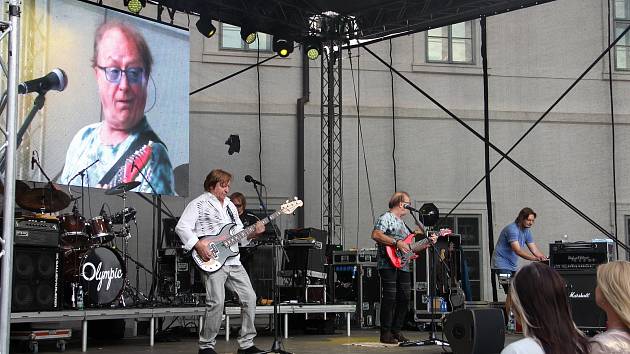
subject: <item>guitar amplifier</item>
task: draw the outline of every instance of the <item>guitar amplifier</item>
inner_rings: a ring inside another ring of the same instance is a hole
[[[557,270],[572,271],[595,270],[598,265],[612,261],[615,257],[614,244],[610,242],[572,242],[570,243],[554,243],[550,244],[549,258],[551,267]]]
[[[59,243],[59,223],[57,220],[39,219],[16,219],[15,224],[15,229],[14,244],[17,245],[29,246],[48,247],[58,247]]]

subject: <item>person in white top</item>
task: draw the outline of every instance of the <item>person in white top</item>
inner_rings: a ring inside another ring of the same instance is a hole
[[[591,354],[630,354],[630,262],[626,261],[615,261],[609,263],[600,265],[597,270],[597,285],[595,293],[596,303],[600,308],[606,312],[607,318],[607,331],[597,335],[591,339]]]
[[[509,294],[512,311],[522,326],[525,338],[517,341],[505,347],[500,354],[589,354],[590,346],[588,340],[573,322],[566,294],[566,284],[557,271],[543,263],[535,262],[521,268],[512,279]]]
[[[216,354],[215,347],[217,335],[221,326],[225,295],[225,286],[235,292],[240,299],[242,310],[242,323],[238,341],[239,345],[238,354],[256,354],[265,352],[254,346],[253,338],[257,335],[254,323],[256,307],[256,295],[251,284],[248,274],[240,262],[240,257],[237,255],[226,260],[222,268],[212,273],[202,272],[206,288],[206,311],[203,329],[199,335],[199,354]],[[211,237],[206,237],[200,241],[200,237],[218,234],[224,226],[231,223],[236,224],[233,233],[241,231],[243,226],[239,218],[237,209],[227,196],[229,192],[232,178],[231,174],[220,169],[214,169],[207,176],[204,182],[205,193],[196,198],[187,205],[175,229],[181,240],[185,249],[189,251],[194,248],[200,257],[206,261],[211,258],[211,253],[208,247]],[[256,232],[248,238],[252,238],[264,231],[264,225],[260,222],[256,222]],[[238,244],[231,246],[232,251],[238,251]]]

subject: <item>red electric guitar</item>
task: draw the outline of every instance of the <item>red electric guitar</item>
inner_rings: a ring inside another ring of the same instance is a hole
[[[429,243],[430,241],[428,237],[416,242],[414,242],[415,233],[411,233],[404,239],[402,241],[410,245],[411,252],[405,253],[397,249],[397,247],[390,245],[386,246],[386,252],[389,259],[391,263],[394,267],[399,269],[404,267],[412,260],[418,258],[418,254],[415,252],[419,252],[423,246]],[[435,234],[441,237],[450,235],[453,233],[451,229],[445,228],[437,232],[432,232],[430,233]]]

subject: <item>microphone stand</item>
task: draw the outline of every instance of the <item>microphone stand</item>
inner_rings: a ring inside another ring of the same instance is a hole
[[[438,339],[435,335],[436,324],[435,323],[435,308],[434,304],[437,293],[437,279],[435,267],[436,263],[436,259],[439,259],[439,255],[437,249],[433,243],[429,242],[429,247],[432,251],[433,255],[433,262],[431,262],[430,267],[433,268],[432,275],[432,285],[430,288],[430,293],[431,291],[429,302],[430,309],[429,311],[431,320],[430,321],[430,331],[429,338],[425,340],[415,342],[410,345],[404,345],[407,346],[425,346],[432,345],[449,346],[448,342]],[[446,273],[448,279],[450,279],[450,270],[443,260],[440,260]],[[419,227],[424,226],[424,223],[421,224],[413,213],[410,213],[412,216],[415,222]],[[429,237],[428,232],[425,227],[425,237]],[[424,219],[424,214],[417,213]]]
[[[293,354],[282,349],[282,343],[279,335],[278,316],[278,309],[280,297],[279,294],[279,289],[277,285],[277,245],[280,244],[280,238],[275,227],[274,226],[275,239],[273,244],[272,261],[273,270],[272,273],[273,303],[274,310],[272,323],[274,328],[274,340],[270,350],[265,353]],[[265,216],[270,216],[262,199],[261,193],[257,186],[257,183],[253,183],[260,205],[263,209]]]
[[[157,230],[154,229],[152,240],[152,244],[151,263],[153,271],[151,274],[152,276],[152,282],[149,294],[149,302],[153,302],[154,300],[157,276],[157,262],[155,261],[156,257],[156,235],[162,235],[162,204],[161,195],[157,193],[154,187],[139,167],[132,160],[132,169],[135,168],[139,173],[144,181],[146,181],[152,192],[154,199],[151,203],[153,207],[154,219],[155,221],[155,213],[157,208]],[[148,200],[139,193],[135,193],[146,200]],[[126,216],[123,214],[123,222]],[[170,213],[166,213],[172,217],[173,217]],[[137,262],[135,266],[139,266]]]
[[[38,94],[34,100],[33,105],[30,110],[23,123],[16,135],[16,150],[18,149],[22,141],[23,137],[35,116],[38,111],[42,109],[45,103],[45,92],[38,92]],[[6,159],[6,154],[2,154],[0,161],[0,171],[4,174]],[[6,149],[6,145],[1,148]],[[1,103],[5,104],[4,102]]]
[[[70,195],[72,195],[72,193],[70,187],[71,182],[76,178],[76,177],[81,176],[81,215],[85,215],[84,206],[84,178],[86,171],[98,162],[101,160],[97,159],[89,165],[83,169],[81,170],[70,179],[67,184]]]

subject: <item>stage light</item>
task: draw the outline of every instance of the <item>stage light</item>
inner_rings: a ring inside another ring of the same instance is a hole
[[[310,37],[305,40],[305,41],[303,45],[303,49],[306,53],[307,57],[311,60],[315,60],[316,59],[320,56],[322,48],[321,42],[318,38],[314,37]]]
[[[142,9],[146,6],[146,0],[124,0],[124,5],[130,12],[135,14],[139,14]]]
[[[257,33],[250,27],[246,25],[242,25],[244,26],[241,26],[240,35],[243,41],[248,44],[251,44],[256,41],[257,37]]]
[[[212,24],[212,20],[209,18],[201,16],[199,19],[196,23],[196,26],[199,32],[203,35],[208,38],[212,37],[216,32],[216,27]]]
[[[277,53],[280,57],[287,57],[291,52],[292,54],[293,50],[294,42],[286,39],[280,38],[278,38],[274,36],[272,46],[272,50]]]

